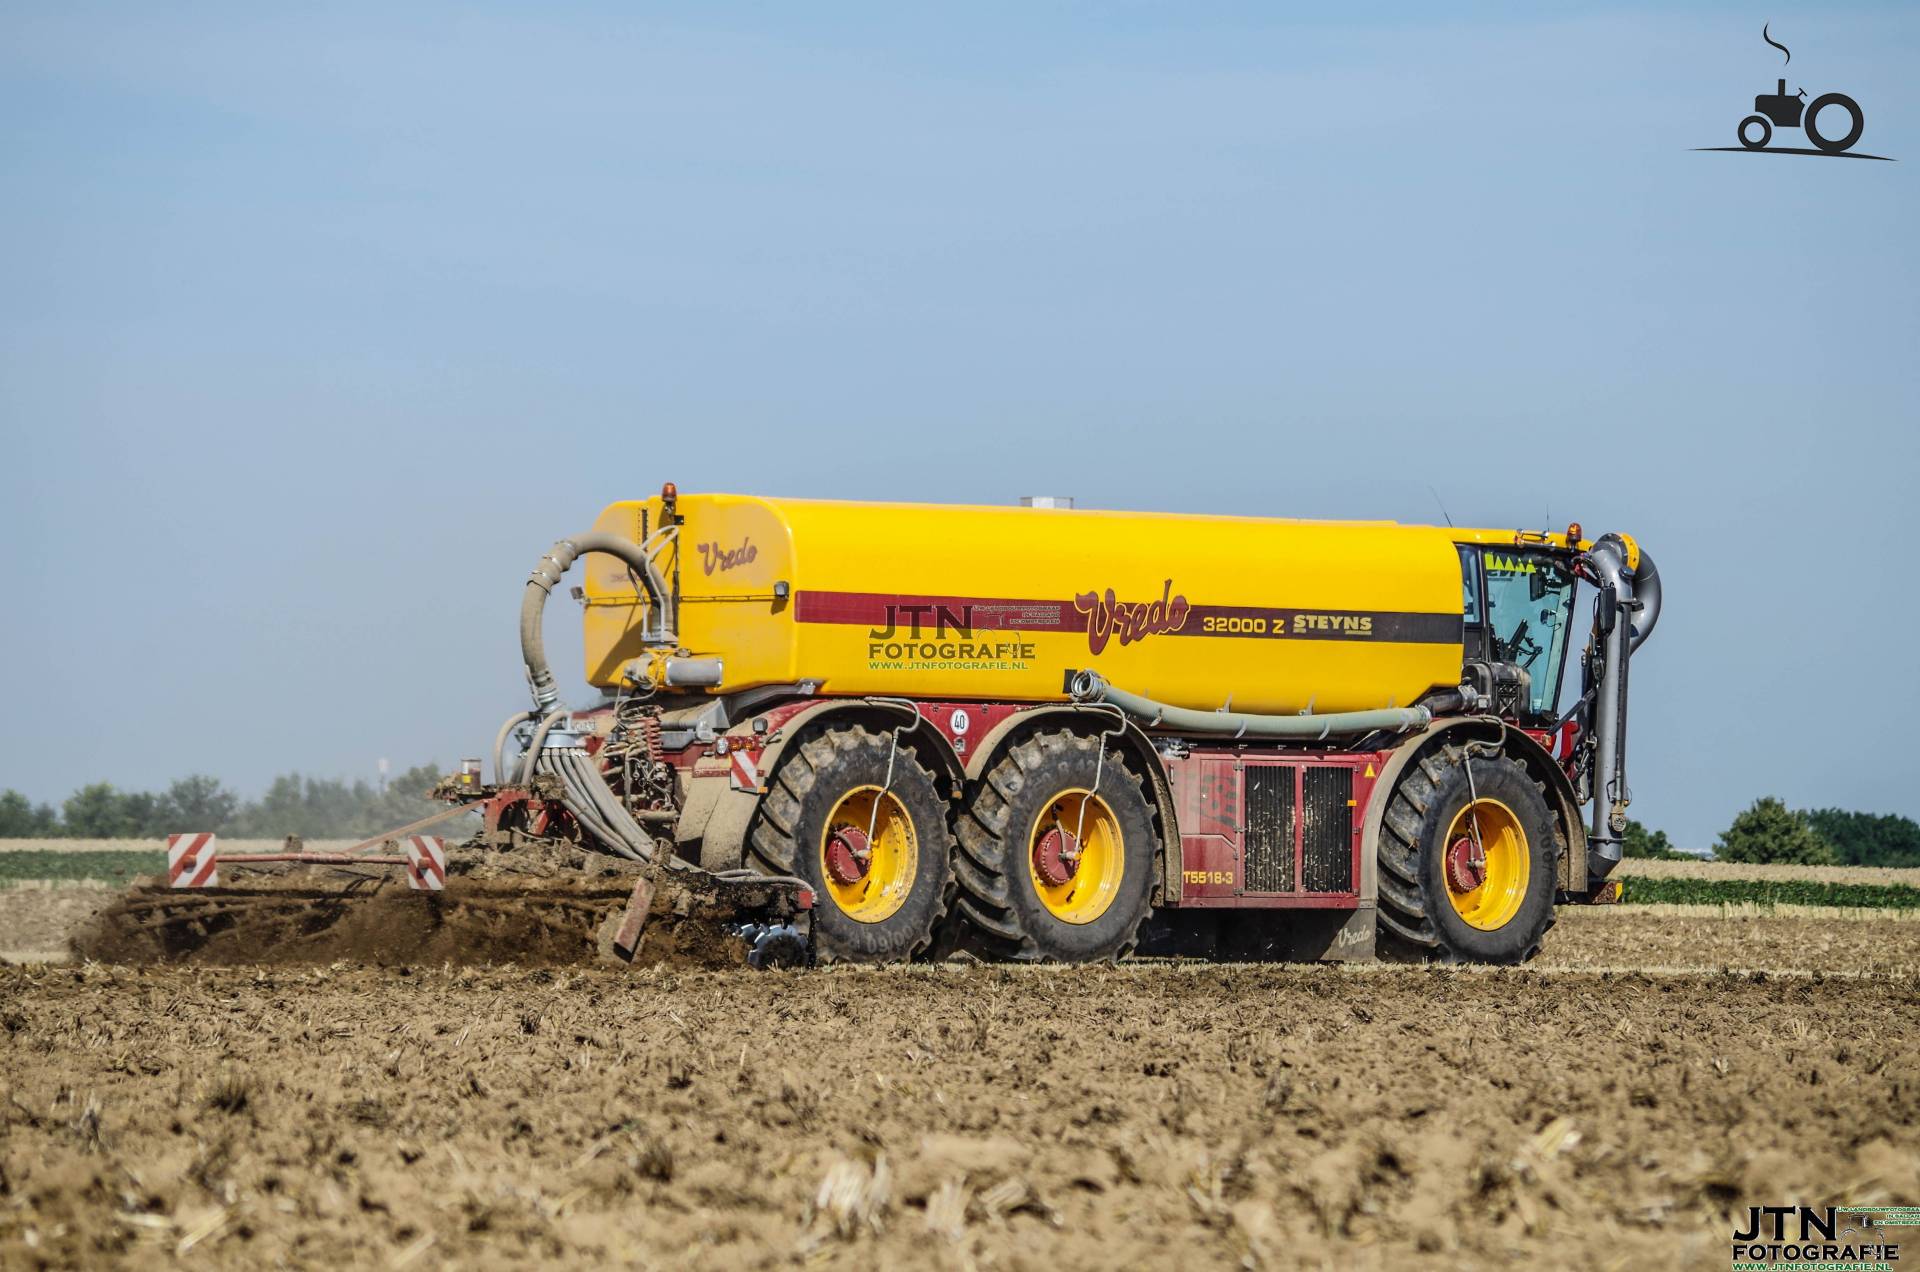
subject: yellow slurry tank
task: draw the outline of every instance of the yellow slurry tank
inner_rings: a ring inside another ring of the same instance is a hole
[[[690,494],[613,504],[594,527],[636,543],[651,540],[660,577],[671,594],[679,657],[707,661],[712,693],[812,680],[824,694],[1037,701],[1064,699],[1068,672],[1089,669],[1133,692],[1178,707],[1270,713],[1335,712],[1410,704],[1431,689],[1459,684],[1462,664],[1463,602],[1458,542],[1483,537],[1471,531],[1370,522],[1327,522],[1060,509],[867,503]],[[585,557],[585,652],[589,680],[609,688],[629,677],[663,680],[667,653],[642,639],[648,605],[634,571],[612,556]]]

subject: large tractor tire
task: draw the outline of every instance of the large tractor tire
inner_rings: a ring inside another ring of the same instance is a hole
[[[1554,918],[1559,839],[1545,793],[1518,761],[1506,756],[1472,757],[1460,746],[1438,746],[1406,767],[1390,797],[1379,839],[1377,947],[1381,957],[1401,961],[1521,963],[1535,955]]]
[[[1102,762],[1099,741],[1059,730],[1031,735],[1000,754],[971,795],[958,823],[959,853],[955,856],[956,909],[966,928],[962,942],[992,956],[1029,961],[1086,962],[1114,960],[1132,951],[1150,909],[1157,847],[1150,806],[1138,779],[1110,747]]]
[[[935,778],[904,745],[895,750],[891,735],[850,724],[808,736],[789,748],[776,769],[747,837],[748,865],[765,873],[795,875],[812,885],[816,899],[812,915],[817,953],[822,959],[873,963],[906,961],[927,947],[946,910],[952,858],[947,803]]]

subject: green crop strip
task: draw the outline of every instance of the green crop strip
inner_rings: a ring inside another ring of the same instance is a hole
[[[1920,888],[1903,885],[1828,883],[1805,880],[1784,880],[1660,878],[1633,877],[1623,880],[1625,904],[1737,905],[1742,904],[1819,906],[1884,909],[1920,909]]]
[[[89,852],[32,851],[0,853],[0,887],[31,881],[57,882],[100,881],[119,883],[144,875],[164,874],[167,860],[165,852],[136,850]]]

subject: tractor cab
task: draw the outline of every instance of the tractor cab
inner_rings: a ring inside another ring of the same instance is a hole
[[[1496,714],[1529,725],[1547,724],[1556,717],[1571,624],[1576,581],[1565,551],[1482,544],[1465,544],[1459,546],[1463,579],[1464,651],[1467,679],[1483,691]]]
[[[1777,80],[1777,94],[1760,94],[1754,99],[1756,112],[1763,115],[1778,127],[1795,128],[1800,127],[1804,108],[1805,89],[1801,89],[1796,95],[1788,95],[1785,90],[1785,79]]]

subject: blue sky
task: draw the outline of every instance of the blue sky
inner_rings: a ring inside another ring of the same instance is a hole
[[[0,6],[0,525],[7,546],[0,658],[14,671],[0,782],[49,801],[101,776],[135,787],[211,771],[251,793],[286,769],[338,775],[478,753],[523,695],[513,628],[521,580],[549,541],[668,478],[688,489],[1000,503],[1043,490],[1096,506],[1434,520],[1433,486],[1460,523],[1628,529],[1659,557],[1669,609],[1634,673],[1633,812],[1700,847],[1755,795],[1920,815],[1907,733],[1920,708],[1911,643],[1920,615],[1906,561],[1920,410],[1915,85],[1920,9],[1866,8],[1399,6],[1360,14],[1247,5],[698,6],[4,6]],[[1777,75],[1860,101],[1876,163],[1714,153]],[[548,635],[564,681],[579,678],[573,615],[559,604]]]

